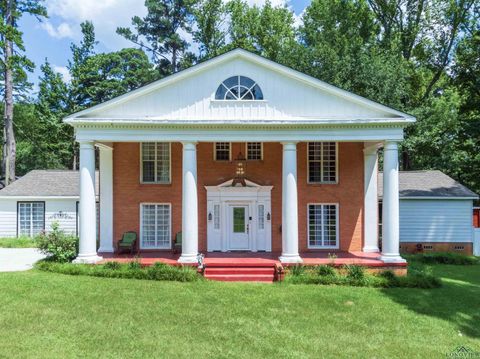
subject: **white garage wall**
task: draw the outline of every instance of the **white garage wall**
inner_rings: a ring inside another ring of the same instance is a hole
[[[400,242],[472,242],[472,237],[473,233],[472,226],[472,200],[455,200],[451,199],[447,200],[427,200],[429,199],[420,200],[402,199],[400,202]]]
[[[49,231],[53,222],[57,221],[60,225],[61,229],[68,233],[76,235],[76,199],[51,199],[43,198],[31,200],[25,199],[12,199],[0,198],[0,237],[17,237],[17,202],[41,201],[45,202],[45,229]]]
[[[17,201],[10,199],[0,199],[0,237],[16,237],[17,227],[17,213],[16,215],[17,209]]]

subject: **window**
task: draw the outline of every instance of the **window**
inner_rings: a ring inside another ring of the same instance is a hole
[[[244,76],[233,76],[222,82],[222,84],[218,88],[215,94],[215,100],[263,100],[263,94],[260,88],[256,82],[249,78]]]
[[[18,236],[27,236],[32,237],[38,234],[45,229],[45,202],[19,202],[18,205],[17,220],[18,218]]]
[[[308,145],[308,183],[335,183],[337,180],[337,146],[335,142],[310,142]]]
[[[246,150],[247,156],[247,160],[262,160],[262,143],[260,142],[249,142],[246,144],[247,148]]]
[[[171,211],[170,204],[141,204],[141,248],[148,249],[171,249]]]
[[[219,204],[215,204],[214,207],[214,229],[218,230],[219,228],[220,230],[220,206]]]
[[[231,147],[229,142],[218,142],[214,144],[214,151],[215,157],[214,155],[215,160],[220,161],[229,161],[231,157],[230,154],[231,150],[230,152]]]
[[[258,206],[258,228],[259,230],[263,230],[265,226],[265,221],[264,206],[265,205],[261,204],[259,205]]]
[[[308,244],[309,248],[334,248],[338,247],[338,239],[337,241],[338,233],[338,213],[336,204],[310,204],[308,207]]]
[[[141,153],[142,163],[141,174],[142,182],[147,183],[170,183],[170,143],[141,143]]]

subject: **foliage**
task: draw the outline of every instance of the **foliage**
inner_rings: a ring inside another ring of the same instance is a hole
[[[78,250],[78,238],[75,236],[66,234],[63,230],[59,229],[59,223],[55,222],[52,225],[51,231],[43,233],[37,237],[38,247],[43,253],[47,255],[49,261],[64,263],[73,260],[77,256]]]
[[[67,263],[59,263],[46,260],[37,263],[35,267],[40,270],[45,271],[63,274],[115,278],[137,279],[163,281],[170,281],[189,282],[198,280],[200,277],[197,273],[194,267],[187,266],[183,267],[174,266],[157,263],[148,267],[141,267],[138,261],[134,261],[126,264],[121,264],[117,262],[108,262],[102,265],[86,265]]]
[[[426,264],[440,264],[463,265],[471,265],[480,264],[480,258],[473,256],[469,256],[456,253],[446,253],[439,252],[437,253],[428,253],[411,255],[407,255],[406,258],[410,261],[414,261]]]
[[[38,244],[35,238],[25,237],[27,236],[23,236],[19,237],[12,237],[0,238],[0,248],[33,248],[37,247]]]
[[[421,269],[417,268],[409,269],[407,276],[397,276],[391,271],[385,271],[375,275],[365,273],[365,268],[357,265],[348,265],[335,270],[332,266],[320,266],[314,267],[300,266],[288,268],[285,278],[285,283],[298,284],[334,285],[349,286],[368,287],[391,288],[421,288],[428,289],[439,288],[442,284],[440,279]]]

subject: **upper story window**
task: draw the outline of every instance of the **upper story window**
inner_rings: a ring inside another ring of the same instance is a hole
[[[249,78],[244,76],[233,76],[222,82],[222,84],[218,88],[215,95],[215,100],[263,100],[263,94],[260,88],[256,82]]]
[[[228,142],[218,142],[214,143],[214,159],[217,161],[230,161],[231,159],[231,144]]]
[[[143,183],[170,183],[170,143],[160,143],[150,142],[141,144],[141,157],[142,161],[141,168],[141,179]]]
[[[262,143],[260,142],[247,142],[246,146],[247,160],[262,160]]]
[[[337,183],[337,144],[334,142],[308,142],[308,183]]]

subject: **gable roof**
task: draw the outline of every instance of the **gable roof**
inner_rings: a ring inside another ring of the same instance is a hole
[[[437,170],[426,170],[422,171],[399,171],[399,194],[400,198],[438,198],[453,199],[458,198],[473,199],[477,199],[478,195],[442,172]],[[378,195],[381,199],[383,195],[383,173],[379,171],[378,178]]]
[[[3,197],[79,197],[79,172],[70,170],[33,170],[28,173],[11,184],[0,190],[0,198]],[[96,173],[96,193],[98,194],[99,187],[98,182],[98,173]]]
[[[285,66],[245,50],[241,49],[236,49],[226,53],[154,82],[100,104],[70,115],[65,118],[65,122],[73,124],[82,120],[89,120],[88,115],[117,106],[165,87],[172,85],[181,80],[186,79],[194,75],[210,69],[214,70],[217,67],[222,64],[235,59],[241,59],[276,72],[285,77],[293,79],[325,92],[329,94],[376,111],[388,113],[397,118],[399,118],[406,122],[412,122],[416,120],[413,116],[344,90]]]

